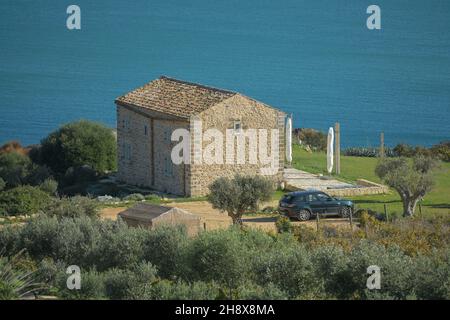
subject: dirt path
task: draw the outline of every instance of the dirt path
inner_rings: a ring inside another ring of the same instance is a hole
[[[190,202],[186,202],[170,203],[164,204],[164,206],[177,207],[195,214],[201,218],[202,225],[206,224],[206,230],[213,230],[219,228],[226,228],[231,225],[232,221],[230,217],[225,213],[222,213],[218,210],[212,208],[211,204],[206,201],[194,201]],[[278,216],[279,215],[243,215],[243,223],[248,226],[262,229],[266,231],[276,231],[275,222]],[[126,207],[118,207],[116,208],[105,208],[101,210],[101,218],[115,220],[117,219],[117,214],[126,209]],[[342,227],[349,224],[346,219],[338,218],[321,219],[321,224],[325,224],[329,226]],[[311,220],[306,222],[293,221],[292,223],[295,225],[303,224],[312,228],[316,228],[316,220]]]

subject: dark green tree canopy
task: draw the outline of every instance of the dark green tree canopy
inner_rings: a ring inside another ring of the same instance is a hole
[[[64,174],[68,168],[89,165],[98,172],[104,172],[116,169],[116,154],[117,150],[115,137],[112,130],[101,124],[84,120],[79,121],[67,124],[52,133],[41,141],[41,146],[38,157],[38,161],[47,165],[55,172],[60,174]]]

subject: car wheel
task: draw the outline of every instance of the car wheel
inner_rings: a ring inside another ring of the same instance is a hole
[[[340,209],[340,216],[343,218],[349,218],[351,213],[352,213],[352,209],[349,207],[345,206]]]
[[[305,209],[301,209],[303,210],[300,210],[297,216],[298,220],[302,221],[306,221],[310,219],[311,215],[309,211]]]

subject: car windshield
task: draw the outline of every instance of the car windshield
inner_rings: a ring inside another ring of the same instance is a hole
[[[293,199],[293,196],[291,195],[285,195],[282,200],[282,201],[287,203],[291,203]]]

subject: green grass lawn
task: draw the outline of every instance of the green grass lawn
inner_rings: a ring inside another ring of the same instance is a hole
[[[424,215],[433,214],[450,214],[450,163],[441,163],[441,168],[435,172],[436,182],[434,189],[426,195],[422,204],[422,211]],[[378,159],[374,158],[360,157],[341,156],[341,174],[335,177],[338,179],[346,181],[354,181],[359,178],[361,178],[376,182],[381,182],[374,172]],[[352,198],[359,208],[369,208],[376,211],[382,212],[385,203],[390,214],[394,213],[401,214],[402,207],[399,195],[393,189],[390,194],[384,195],[378,195],[360,196]],[[293,167],[302,170],[313,173],[320,173],[327,174],[326,169],[326,153],[320,152],[309,153],[298,146],[294,145],[293,150]]]

